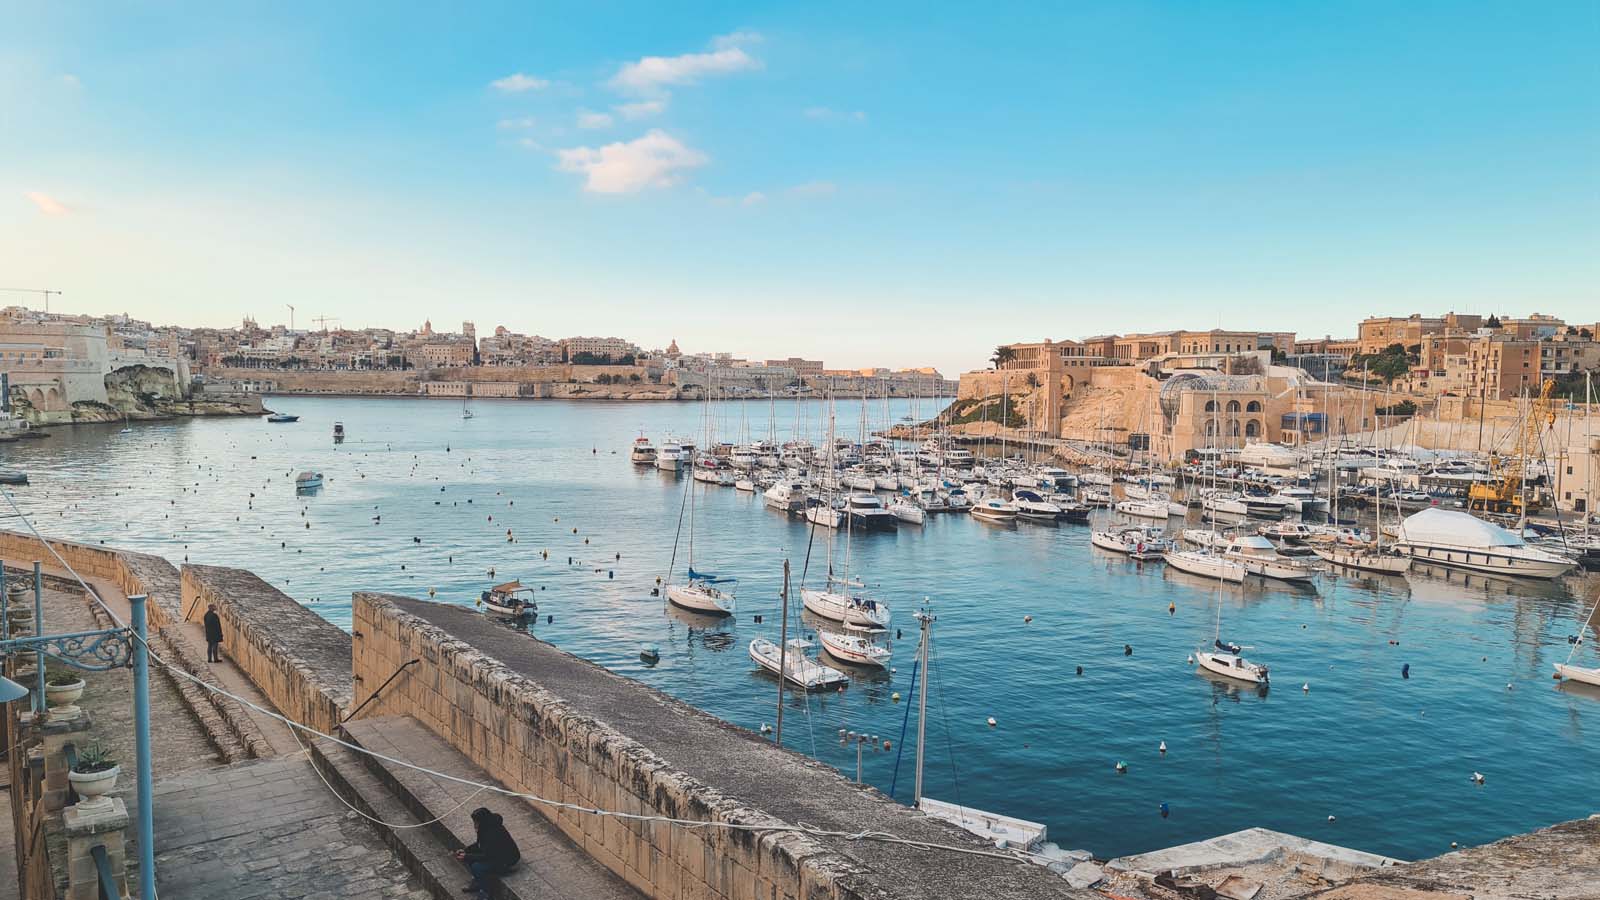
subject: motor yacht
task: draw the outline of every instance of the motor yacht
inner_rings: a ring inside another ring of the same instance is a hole
[[[1557,578],[1577,565],[1574,560],[1530,545],[1518,534],[1463,512],[1442,509],[1435,507],[1418,512],[1404,519],[1396,529],[1395,549],[1418,560],[1487,573],[1542,578]]]
[[[1017,517],[1020,511],[1016,505],[998,498],[985,498],[970,507],[969,511],[974,517],[991,522],[1013,522]]]
[[[684,468],[690,457],[680,441],[670,438],[666,438],[656,452],[654,462],[657,469],[665,471],[678,472]]]
[[[848,495],[845,507],[851,528],[869,530],[893,530],[899,519],[887,509],[875,494],[859,492]]]
[[[1243,564],[1248,574],[1290,582],[1308,582],[1315,579],[1316,571],[1305,561],[1282,556],[1267,538],[1256,535],[1238,535],[1223,548],[1222,555],[1226,558]]]
[[[1097,488],[1085,488],[1080,491],[1081,502],[1092,508],[1109,508],[1115,503],[1109,490]]]
[[[1249,507],[1239,495],[1222,492],[1212,492],[1202,498],[1201,505],[1204,512],[1217,516],[1236,519],[1248,516],[1250,511]]]
[[[1295,544],[1301,544],[1311,539],[1316,533],[1311,527],[1301,522],[1291,522],[1279,521],[1261,526],[1257,529],[1257,533],[1270,539]]]
[[[656,462],[656,450],[648,438],[642,435],[633,442],[630,452],[630,460],[633,464],[645,466],[652,465]]]
[[[796,479],[780,479],[763,493],[764,504],[769,508],[788,513],[800,513],[806,508],[806,486],[804,482]]]
[[[1049,501],[1036,491],[1028,489],[1017,489],[1012,492],[1012,503],[1017,509],[1019,518],[1035,521],[1056,521],[1062,517],[1062,510],[1058,505]]]

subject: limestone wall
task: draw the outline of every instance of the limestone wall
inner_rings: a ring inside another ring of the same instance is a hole
[[[579,714],[558,697],[441,630],[397,608],[384,594],[354,594],[356,704],[362,702],[410,658],[420,660],[361,711],[361,715],[411,715],[513,789],[596,808],[677,818],[773,826],[785,823],[736,802],[673,768],[647,748],[601,722]],[[731,900],[854,900],[863,896],[843,883],[849,872],[829,865],[840,858],[800,834],[764,835],[728,829],[695,830],[550,809],[534,805],[587,852],[649,897],[704,897]]]
[[[150,597],[147,612],[150,627],[159,629],[181,618],[179,576],[177,570],[161,557],[66,541],[51,540],[50,544],[61,557],[85,579],[110,581],[128,595],[144,593]],[[50,567],[59,565],[42,543],[30,534],[0,530],[0,558],[9,567],[28,568],[35,559]]]
[[[223,624],[225,653],[287,718],[329,734],[336,728],[351,700],[351,637],[247,570],[185,564],[181,578],[182,610],[186,621],[201,621],[209,604],[215,604]]]

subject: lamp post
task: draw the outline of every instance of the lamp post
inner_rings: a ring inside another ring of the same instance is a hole
[[[140,852],[140,896],[149,900],[155,897],[154,868],[152,782],[150,747],[148,681],[148,652],[146,642],[146,595],[129,595],[131,625],[127,627],[50,635],[40,634],[42,582],[39,563],[35,563],[35,635],[13,639],[0,634],[0,660],[14,653],[34,652],[37,656],[34,708],[40,710],[46,685],[44,659],[48,656],[76,669],[87,671],[106,671],[127,666],[133,669],[136,730],[136,770],[138,801],[138,837]],[[24,687],[0,674],[0,703],[18,700],[30,692]],[[0,590],[0,622],[8,617],[4,592]]]

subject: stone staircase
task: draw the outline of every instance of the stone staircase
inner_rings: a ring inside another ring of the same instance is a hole
[[[526,802],[420,772],[319,739],[311,752],[319,769],[350,804],[383,824],[373,823],[385,840],[436,898],[458,898],[470,875],[451,854],[475,840],[469,813],[481,805],[503,816],[522,853],[522,861],[490,894],[498,900],[632,900],[645,896],[596,861]],[[497,783],[486,773],[410,717],[377,717],[343,724],[340,738],[358,746],[477,783]]]

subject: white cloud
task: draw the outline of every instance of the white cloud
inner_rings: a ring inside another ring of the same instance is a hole
[[[788,192],[793,195],[806,197],[825,196],[834,194],[837,190],[837,185],[827,181],[814,181],[791,187]]]
[[[524,137],[517,140],[518,145],[529,150],[539,150],[543,149],[542,145],[533,138]]]
[[[616,88],[642,94],[656,93],[668,86],[694,83],[704,76],[729,73],[762,67],[760,61],[749,55],[741,46],[759,41],[759,35],[741,32],[716,38],[712,41],[713,49],[709,52],[685,54],[673,57],[648,56],[622,66],[609,83]]]
[[[703,165],[709,160],[705,155],[686,146],[660,129],[655,129],[632,141],[608,144],[598,148],[578,147],[558,151],[558,170],[585,175],[585,190],[597,193],[629,193],[652,187],[668,187],[680,181],[686,171]]]
[[[521,117],[519,118],[510,118],[498,120],[496,127],[500,130],[510,131],[529,130],[536,126],[536,119],[529,117]]]
[[[577,117],[577,126],[582,129],[601,129],[610,127],[614,122],[610,114],[585,110],[579,110]]]
[[[549,85],[548,81],[519,72],[491,82],[490,86],[502,92],[509,93],[517,93],[543,89]]]
[[[830,121],[846,121],[865,122],[868,115],[862,110],[848,111],[841,111],[823,106],[808,107],[803,112],[804,116],[813,120]]]
[[[665,100],[651,100],[618,105],[612,108],[625,119],[634,120],[651,117],[659,114],[665,110],[667,104]]]
[[[762,203],[766,200],[766,195],[758,191],[753,191],[741,199],[741,204],[745,206],[753,206]]]
[[[67,87],[73,89],[77,89],[81,87],[81,80],[76,76],[70,73],[61,75],[59,79],[62,84]]]
[[[24,194],[25,198],[32,202],[42,214],[52,216],[63,216],[69,214],[69,208],[44,192],[31,191]]]

